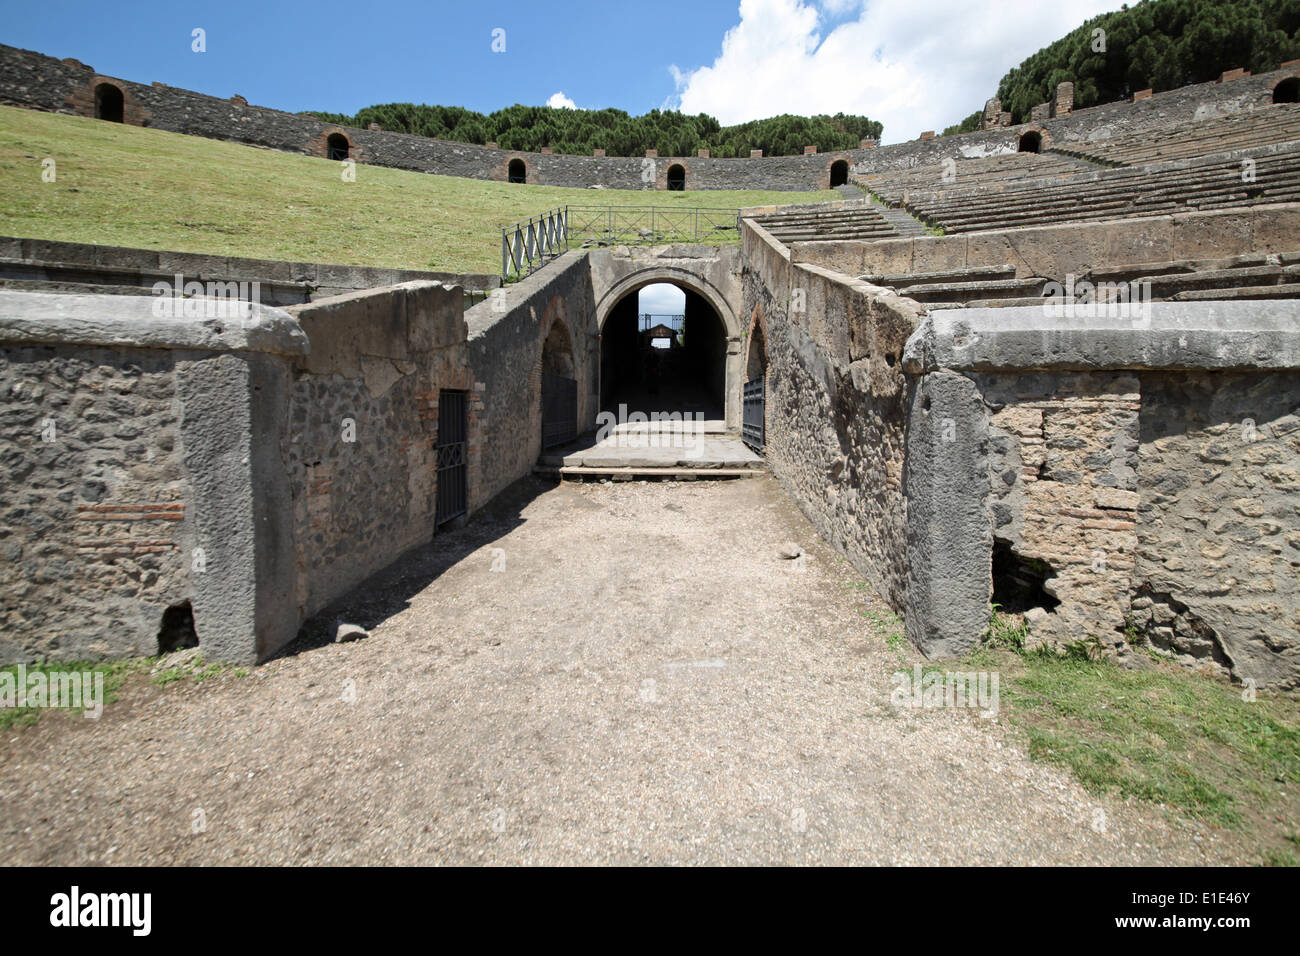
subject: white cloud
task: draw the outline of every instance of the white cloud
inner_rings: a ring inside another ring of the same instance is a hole
[[[821,9],[805,0],[740,0],[740,22],[725,34],[720,54],[712,64],[688,71],[669,67],[679,93],[677,106],[686,113],[710,113],[726,125],[780,114],[855,113],[883,122],[885,143],[915,139],[923,129],[939,131],[981,108],[1007,70],[1097,13],[1119,7],[1117,0],[1005,0],[997,4],[972,4],[964,0],[823,0]],[[822,36],[825,15],[850,17]]]
[[[551,95],[546,102],[546,106],[554,108],[577,109],[576,103],[561,91]]]

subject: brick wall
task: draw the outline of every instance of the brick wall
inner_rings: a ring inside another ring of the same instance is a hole
[[[993,409],[989,418],[989,508],[995,542],[1002,541],[1020,558],[1043,562],[1050,571],[1047,593],[1062,603],[1050,613],[1034,614],[1033,643],[1064,645],[1096,637],[1115,650],[1124,650],[1123,629],[1129,610],[1129,587],[1136,541],[1138,415],[1141,395],[1136,375],[1125,373],[1028,373],[974,377],[984,401]]]
[[[65,102],[70,111],[91,118],[96,117],[96,91],[101,84],[112,87],[122,95],[123,103],[123,123],[128,125],[143,126],[151,126],[152,112],[141,104],[126,85],[108,77],[96,75],[83,84],[76,87],[67,96]]]

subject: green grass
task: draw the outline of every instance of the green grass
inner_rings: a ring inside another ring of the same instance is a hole
[[[874,633],[885,638],[886,645],[892,650],[901,651],[905,643],[904,622],[898,614],[890,610],[880,611],[870,609],[862,612],[863,616],[867,619]]]
[[[198,683],[223,674],[244,678],[250,672],[245,668],[218,662],[205,662],[200,654],[181,664],[155,670],[151,678],[154,683],[161,686],[188,678]]]
[[[342,182],[337,162],[77,117],[0,106],[0,232],[14,236],[271,259],[464,272],[499,272],[500,227],[562,204],[667,206],[672,208],[735,207],[838,199],[838,192],[588,190],[488,182],[357,165],[355,183]],[[42,182],[42,159],[56,160],[56,182]]]
[[[150,659],[134,659],[123,661],[103,661],[49,662],[27,665],[24,672],[28,675],[40,673],[48,676],[51,671],[68,672],[86,672],[103,674],[103,688],[104,698],[102,703],[106,706],[117,699],[117,693],[129,675],[147,669]],[[49,707],[0,707],[0,731],[15,726],[30,726],[36,722],[42,712],[51,709]],[[9,673],[17,679],[18,665],[0,666],[0,673]]]
[[[1027,625],[1021,616],[1005,614],[999,605],[994,603],[988,629],[983,639],[988,646],[1013,650],[1024,650],[1028,631]]]
[[[200,655],[179,665],[158,669],[159,657],[136,658],[119,661],[48,662],[26,665],[26,674],[42,673],[48,675],[51,671],[103,673],[104,677],[104,698],[102,703],[106,707],[118,699],[118,693],[127,680],[136,674],[148,674],[151,682],[159,686],[187,679],[197,683],[222,675],[244,677],[250,672],[245,668],[218,662],[205,663]],[[42,712],[57,708],[39,707],[0,707],[0,731],[16,726],[29,726],[35,724]],[[0,667],[0,673],[17,674],[17,665]]]
[[[1258,691],[1255,701],[1244,700],[1241,689],[1154,657],[1136,669],[1081,654],[1017,651],[1017,639],[1024,641],[1015,619],[995,614],[990,633],[1003,639],[1003,647],[986,644],[964,660],[968,668],[1000,671],[1002,711],[1025,736],[1030,757],[1068,768],[1089,792],[1143,800],[1219,826],[1250,834],[1262,862],[1279,865],[1296,864],[1296,815],[1300,805],[1300,700]]]

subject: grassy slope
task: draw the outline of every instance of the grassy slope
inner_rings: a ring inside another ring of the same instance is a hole
[[[1090,793],[1146,801],[1174,813],[1216,825],[1239,837],[1258,863],[1300,867],[1300,701],[1291,695],[1257,691],[1253,696],[1222,680],[1191,671],[1156,655],[1147,655],[1131,669],[1091,657],[1082,646],[1070,655],[1023,651],[1025,633],[1020,618],[996,613],[988,640],[962,659],[924,664],[926,673],[982,671],[999,674],[1001,710],[1023,741],[1031,758],[1067,768]],[[871,629],[897,652],[901,671],[908,671],[902,621],[895,615],[866,613]],[[864,582],[851,581],[845,587],[867,588]]]
[[[1191,672],[1156,655],[1146,655],[1136,668],[1124,668],[1081,652],[1066,657],[983,646],[966,659],[971,669],[997,671],[1008,681],[1001,698],[1025,736],[1030,757],[1067,767],[1089,791],[1141,799],[1242,833],[1261,863],[1300,866],[1300,703],[1293,696],[1256,691],[1253,695],[1221,680]]]
[[[0,233],[14,236],[277,259],[437,270],[491,272],[499,270],[499,226],[563,204],[735,207],[841,198],[834,190],[806,193],[743,191],[676,193],[524,186],[431,175],[357,165],[355,183],[342,182],[338,163],[166,132],[0,106]],[[57,162],[57,182],[43,183],[41,161],[50,156]]]

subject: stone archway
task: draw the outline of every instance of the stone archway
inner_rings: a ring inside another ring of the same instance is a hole
[[[347,136],[341,133],[335,132],[328,136],[326,142],[326,157],[331,160],[338,161],[349,159],[351,151],[351,145]]]
[[[640,269],[617,280],[600,294],[596,303],[596,332],[601,331],[614,306],[629,294],[651,284],[660,282],[678,285],[700,295],[708,301],[723,322],[728,338],[739,341],[744,330],[733,308],[721,289],[699,273],[676,266],[653,266]]]
[[[542,339],[538,363],[540,406],[540,425],[543,449],[571,441],[578,434],[578,406],[579,386],[572,334],[563,317],[563,302],[553,300],[547,311],[548,326]]]
[[[746,366],[745,379],[750,381],[765,375],[768,366],[766,324],[761,305],[756,305],[751,320],[747,337]]]
[[[596,331],[600,337],[602,378],[600,384],[602,399],[607,399],[619,373],[609,358],[614,351],[626,352],[635,335],[622,328],[626,321],[627,300],[646,286],[658,283],[672,284],[687,293],[688,324],[694,321],[695,339],[688,332],[685,339],[690,347],[704,349],[694,353],[698,368],[708,369],[701,381],[711,390],[729,429],[739,429],[744,373],[742,350],[742,329],[735,311],[724,292],[704,274],[677,266],[662,265],[643,268],[623,276],[598,295],[595,312]],[[618,325],[607,329],[607,322],[615,315],[619,316]],[[688,318],[693,311],[697,319]]]

